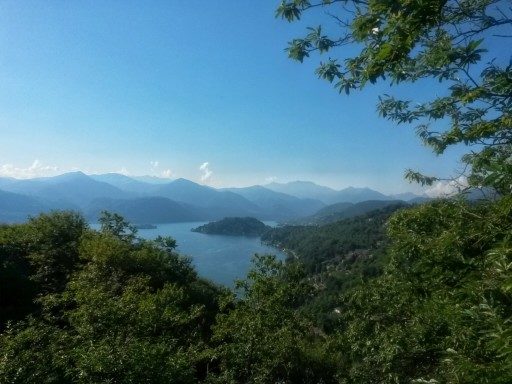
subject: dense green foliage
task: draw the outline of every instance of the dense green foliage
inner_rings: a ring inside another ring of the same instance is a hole
[[[422,379],[430,382],[463,383],[509,383],[512,376],[512,332],[511,252],[512,248],[512,199],[506,198],[497,203],[486,203],[470,206],[463,202],[441,202],[427,205],[395,215],[389,223],[389,232],[392,240],[391,257],[384,274],[367,285],[345,295],[341,309],[337,339],[342,350],[350,350],[350,368],[345,374],[350,382],[409,382]]]
[[[439,154],[451,146],[460,144],[472,147],[462,159],[469,167],[469,184],[475,186],[490,186],[504,194],[512,192],[512,164],[510,160],[512,153],[512,66],[510,62],[510,27],[512,23],[512,10],[508,0],[439,0],[425,1],[417,0],[399,1],[377,0],[282,0],[276,15],[290,21],[297,21],[305,14],[323,7],[329,16],[326,20],[327,25],[309,28],[306,37],[293,39],[288,46],[288,56],[301,62],[315,52],[330,55],[317,69],[318,76],[333,83],[339,91],[348,93],[382,79],[389,79],[392,84],[420,82],[426,90],[428,81],[436,81],[434,88],[441,91],[436,93],[424,92],[423,96],[431,99],[404,100],[388,95],[381,96],[378,106],[381,115],[400,124],[416,123],[416,130],[421,140]],[[417,172],[408,171],[407,178],[425,183],[432,183],[437,178],[423,176]],[[487,52],[488,46],[506,49]],[[346,44],[357,51],[340,50]]]
[[[246,281],[240,282],[238,286],[242,291],[242,299],[237,300],[233,294],[225,299],[224,306],[228,313],[220,315],[214,328],[213,347],[214,354],[220,363],[220,372],[212,377],[214,383],[334,383],[336,361],[323,346],[324,338],[315,328],[313,323],[300,308],[314,296],[314,288],[307,279],[303,269],[296,265],[285,265],[272,257],[256,257],[254,269],[250,272]]]
[[[193,229],[191,231],[207,234],[212,234],[234,236],[260,236],[271,228],[262,222],[252,217],[226,217],[224,219],[206,224]]]
[[[102,219],[102,231],[90,231],[79,216],[69,213],[57,213],[30,220],[27,224],[0,228],[1,274],[2,285],[11,281],[17,274],[18,282],[5,292],[2,288],[2,326],[5,330],[0,338],[0,383],[132,382],[193,383],[207,374],[203,351],[211,333],[210,327],[218,310],[219,289],[198,277],[187,259],[174,253],[175,242],[161,238],[154,242],[137,239],[132,229],[117,215],[105,215]]]
[[[288,263],[298,263],[304,267],[308,277],[316,288],[315,296],[306,304],[304,309],[315,319],[317,327],[325,331],[332,330],[335,325],[336,313],[338,309],[340,292],[345,292],[356,287],[381,274],[387,258],[386,249],[389,241],[386,235],[386,223],[392,214],[399,209],[406,207],[406,204],[393,204],[381,209],[370,212],[364,215],[321,226],[287,226],[275,228],[263,235],[262,240],[286,251],[289,256]]]
[[[394,214],[388,225],[389,242],[383,272],[376,277],[338,291],[338,306],[327,330],[340,356],[337,378],[340,383],[510,383],[512,376],[512,259],[512,169],[511,164],[512,68],[508,51],[512,16],[509,1],[495,0],[431,1],[341,0],[282,0],[276,15],[290,21],[297,21],[305,14],[325,7],[333,26],[309,28],[307,36],[290,41],[288,51],[289,57],[302,62],[314,52],[321,54],[328,52],[330,57],[317,68],[318,76],[332,82],[339,91],[348,93],[380,80],[390,79],[392,85],[420,82],[426,92],[416,94],[424,99],[402,100],[386,94],[379,99],[378,110],[381,115],[399,124],[415,123],[418,137],[438,155],[455,144],[471,147],[461,159],[465,165],[461,178],[456,179],[460,186],[487,187],[502,194],[500,201],[469,204],[463,201],[440,201]],[[410,170],[405,174],[409,180],[430,184],[439,179]],[[347,44],[352,45],[348,55],[338,48]],[[438,82],[433,92],[428,91],[429,81]],[[489,46],[502,46],[504,50],[486,51]]]
[[[341,261],[352,261],[358,258],[372,258],[372,252],[378,252],[383,247],[386,239],[384,225],[392,213],[404,206],[397,204],[360,216],[321,226],[284,226],[271,229],[262,236],[263,241],[285,250],[292,258],[296,258],[305,266],[308,273],[318,273],[324,270],[328,266]]]
[[[43,215],[31,220],[25,225],[0,227],[0,330],[4,327],[7,320],[12,319],[18,319],[35,309],[34,301],[42,296],[59,292],[64,288],[70,276],[81,264],[79,257],[79,240],[86,228],[85,221],[78,215],[69,213],[56,213],[51,215]]]
[[[328,235],[351,248],[350,237],[369,231],[358,240],[378,247],[365,255],[348,252],[343,258],[336,254],[319,270],[314,269],[314,255],[303,250],[301,256],[284,264],[269,256],[258,256],[247,280],[237,283],[237,292],[220,289],[197,277],[188,260],[175,253],[176,244],[172,239],[142,240],[116,215],[104,215],[102,231],[91,231],[77,214],[59,213],[38,217],[22,225],[0,227],[1,274],[2,288],[2,332],[0,336],[0,383],[96,383],[100,382],[251,383],[508,383],[512,373],[512,198],[506,197],[496,202],[440,201],[394,212],[385,227],[389,237],[386,241],[383,229],[390,212],[383,211],[325,226]],[[318,231],[323,227],[304,229]],[[319,233],[308,238],[313,241]]]
[[[286,266],[274,265],[274,269],[260,268],[253,280],[265,283],[252,285],[258,290],[246,296],[221,324],[226,321],[237,336],[227,339],[228,344],[218,348],[237,351],[225,359],[236,373],[249,363],[241,352],[249,341],[264,343],[270,336],[278,351],[281,341],[278,337],[291,313],[283,314],[284,308],[301,318],[296,328],[301,335],[293,355],[287,358],[291,373],[301,361],[301,342],[306,342],[311,355],[304,365],[311,374],[310,378],[296,381],[286,376],[264,376],[256,370],[251,372],[251,377],[232,382],[316,382],[363,383],[508,383],[512,374],[512,293],[511,289],[512,227],[512,199],[505,198],[498,202],[471,204],[461,201],[441,201],[401,211],[391,218],[388,228],[391,246],[383,273],[360,284],[340,289],[330,288],[331,313],[329,318],[316,316],[328,307],[318,301],[326,290],[313,275],[304,274],[304,279],[294,279],[296,263]],[[270,313],[280,313],[284,321],[278,325],[263,321],[260,316],[268,317]],[[249,361],[264,365],[279,361],[279,355],[270,353],[270,362],[251,355]],[[310,285],[295,301],[291,291]],[[314,361],[322,361],[325,376],[314,369]],[[243,330],[238,333],[235,318],[243,322]],[[300,327],[305,323],[309,333]]]

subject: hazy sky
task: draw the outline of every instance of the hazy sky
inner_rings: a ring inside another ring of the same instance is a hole
[[[216,186],[263,184],[270,180],[287,181],[300,179],[340,188],[348,186],[369,186],[385,192],[399,192],[418,189],[403,180],[404,169],[412,168],[443,176],[451,174],[458,166],[459,153],[452,151],[438,159],[420,144],[411,127],[397,127],[377,117],[375,105],[378,94],[389,91],[384,84],[347,96],[338,94],[329,84],[316,78],[314,70],[320,58],[315,57],[301,65],[286,58],[286,42],[303,33],[306,26],[317,21],[305,19],[302,24],[291,24],[273,17],[278,0],[166,1],[71,1],[0,1],[0,175],[22,177],[52,174],[77,169],[92,173],[115,171],[136,175],[148,174],[170,177],[182,177]],[[425,90],[401,90],[404,95],[416,98],[424,96]]]

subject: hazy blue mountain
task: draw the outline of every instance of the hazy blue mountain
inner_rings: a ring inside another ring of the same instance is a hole
[[[344,189],[337,192],[335,199],[336,202],[348,202],[357,203],[372,200],[390,200],[390,197],[369,188],[361,188],[349,187]]]
[[[98,174],[89,175],[96,180],[106,182],[117,187],[121,188],[126,187],[130,188],[131,185],[136,185],[146,187],[150,187],[156,185],[167,184],[174,180],[167,178],[161,178],[159,177],[146,175],[142,176],[128,176],[123,174],[111,172],[112,173]]]
[[[142,195],[151,195],[157,187],[156,185],[148,182],[137,180],[131,177],[116,173],[108,173],[104,174],[90,175],[94,180],[107,183],[120,189],[127,192],[133,192]]]
[[[284,193],[273,191],[267,188],[260,186],[252,186],[241,188],[227,188],[223,190],[232,192],[242,196],[260,207],[267,217],[277,220],[281,220],[306,216],[311,214],[326,205],[319,200],[303,198],[299,198]]]
[[[487,187],[483,188],[471,188],[464,191],[458,195],[466,199],[471,201],[484,200],[494,200],[499,198],[499,194],[494,190],[490,188]]]
[[[409,204],[403,201],[397,200],[370,200],[357,203],[338,203],[322,208],[316,213],[310,216],[295,220],[289,223],[304,225],[322,225],[337,222],[337,221],[362,215],[367,213],[373,211],[389,207],[394,207],[409,206]]]
[[[354,206],[354,203],[346,202],[339,202],[341,203],[337,203],[330,205],[326,206],[322,208],[309,217],[310,218],[323,218],[328,217],[333,215],[337,215],[342,213],[348,209]]]
[[[274,191],[280,192],[301,198],[309,198],[319,200],[326,204],[334,204],[340,202],[348,202],[355,203],[370,200],[389,200],[390,197],[369,188],[361,188],[349,187],[338,191],[328,187],[318,185],[312,182],[302,181],[296,181],[283,184],[273,183],[264,186]]]
[[[316,199],[328,204],[332,204],[332,199],[335,195],[337,191],[328,187],[318,185],[312,182],[306,181],[293,181],[295,182],[281,183],[274,182],[263,186],[266,188],[274,191],[283,193],[300,198],[305,198]]]
[[[208,215],[199,212],[196,208],[186,204],[173,201],[163,197],[144,197],[140,198],[115,200],[111,199],[97,199],[91,202],[85,211],[86,216],[90,219],[96,221],[101,211],[105,210],[120,214],[132,223],[158,223],[181,222],[201,221]]]
[[[21,222],[26,220],[28,216],[32,216],[44,212],[51,210],[54,207],[50,204],[43,202],[36,198],[28,196],[0,190],[0,222],[4,222],[8,223],[15,222]]]
[[[427,198],[427,196],[425,195],[419,195],[409,192],[405,192],[407,193],[402,193],[390,195],[390,197],[397,200],[408,201],[409,201],[420,198]]]
[[[208,208],[212,218],[220,218],[228,216],[251,216],[260,217],[263,213],[260,207],[241,196],[235,193],[227,191],[219,191],[210,187],[201,185],[185,179],[178,179],[170,183],[158,186],[153,193],[156,195],[166,197],[173,200],[204,208]]]
[[[39,202],[46,202],[40,211],[47,206],[58,209],[71,209],[80,210],[92,217],[102,210],[117,209],[129,218],[151,222],[174,221],[217,220],[227,216],[252,216],[263,219],[271,219],[301,216],[317,210],[323,203],[307,201],[284,195],[263,207],[236,193],[229,191],[221,191],[183,179],[179,179],[165,184],[153,184],[141,182],[130,177],[114,173],[88,176],[80,172],[73,172],[53,177],[20,180],[4,178],[0,180],[7,191],[37,198]],[[18,213],[6,210],[4,214],[19,217]],[[147,204],[147,213],[143,214],[143,204]],[[30,213],[38,213],[38,209],[33,208]],[[269,190],[269,194],[279,195]]]
[[[81,172],[72,172],[61,175],[55,177],[24,180],[18,180],[4,187],[7,191],[29,195],[53,202],[63,209],[76,208],[83,208],[94,199],[101,198],[111,198],[115,199],[128,198],[133,195],[104,182],[97,181]]]
[[[205,206],[209,205],[218,198],[220,193],[213,188],[195,183],[185,179],[181,178],[166,184],[158,185],[155,191],[156,195],[167,197],[174,200]]]
[[[2,179],[3,183],[0,183],[0,186],[3,190],[15,193],[19,193],[24,194],[31,195],[35,194],[38,190],[44,186],[44,179],[40,178],[35,179],[18,179],[12,180]]]
[[[408,203],[413,204],[420,204],[428,202],[433,200],[435,199],[430,197],[424,196],[419,196],[421,197],[417,197],[408,201]]]
[[[145,176],[133,176],[132,179],[142,182],[152,184],[167,184],[172,181],[172,179],[166,178],[162,178],[155,176],[143,175]]]
[[[17,179],[9,177],[0,177],[0,189],[4,188],[4,187],[9,185],[18,181]]]
[[[184,179],[171,180],[152,177],[144,177],[153,182],[144,182],[139,179],[115,173],[88,176],[81,172],[71,172],[59,176],[24,180],[8,178],[0,178],[0,190],[25,196],[14,204],[14,197],[4,197],[1,202],[3,220],[22,220],[29,214],[35,214],[52,209],[67,209],[80,210],[88,216],[95,216],[102,210],[117,210],[128,218],[140,222],[212,221],[227,217],[253,217],[263,220],[289,221],[302,217],[315,221],[314,215],[320,211],[320,217],[335,216],[343,211],[342,217],[352,214],[343,210],[349,206],[341,205],[326,207],[326,212],[321,210],[328,203],[348,202],[353,203],[370,200],[390,200],[384,195],[368,188],[349,188],[339,191],[310,182],[300,181],[283,184],[273,183],[266,187],[256,186],[241,188],[232,188],[219,190]],[[424,199],[416,197],[416,201]]]

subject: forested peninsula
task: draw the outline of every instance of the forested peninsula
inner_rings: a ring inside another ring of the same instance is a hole
[[[192,229],[193,232],[218,235],[238,236],[259,237],[271,228],[262,222],[252,217],[226,217],[224,219],[206,224]]]

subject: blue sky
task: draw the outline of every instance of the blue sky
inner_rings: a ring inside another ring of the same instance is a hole
[[[457,168],[460,151],[452,150],[439,159],[420,144],[412,127],[397,127],[377,116],[375,105],[378,95],[389,90],[385,83],[348,96],[338,94],[329,84],[316,78],[313,71],[319,60],[315,57],[301,65],[288,59],[284,51],[287,41],[303,33],[309,22],[316,26],[317,20],[307,20],[297,25],[273,18],[277,0],[237,0],[215,1],[191,0],[187,1],[6,1],[0,2],[0,174],[22,177],[55,173],[76,169],[91,173],[122,171],[134,175],[152,174],[186,178],[197,181],[209,171],[209,176],[203,182],[216,186],[239,186],[265,183],[272,178],[278,181],[309,180],[334,187],[368,186],[390,193],[419,189],[403,180],[403,171],[408,167],[447,177]],[[417,89],[400,91],[406,96],[417,97],[425,93]]]

